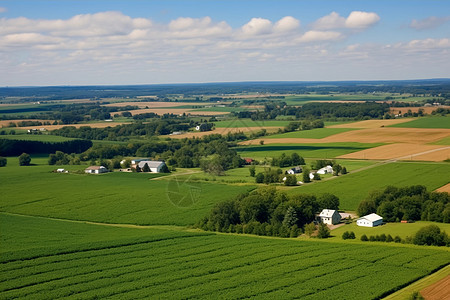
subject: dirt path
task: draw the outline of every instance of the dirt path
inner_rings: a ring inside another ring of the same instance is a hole
[[[185,170],[187,171],[182,173],[177,173],[165,176],[158,177],[149,179],[152,180],[160,180],[165,179],[169,177],[173,177],[185,175],[189,175],[203,172],[201,171],[189,170]]]

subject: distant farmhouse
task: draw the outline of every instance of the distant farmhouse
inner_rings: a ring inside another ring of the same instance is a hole
[[[203,132],[207,131],[211,131],[214,124],[212,123],[203,123],[199,125],[194,128],[198,131]]]
[[[131,160],[131,166],[132,168],[136,168],[138,167],[142,170],[144,169],[145,165],[147,165],[152,173],[160,173],[162,169],[165,165],[165,162],[163,161],[155,161],[147,159],[133,159],[135,160]]]
[[[357,224],[358,226],[369,227],[374,227],[382,224],[383,222],[383,218],[380,216],[374,213],[367,215],[359,218],[358,220],[357,218]]]
[[[292,175],[302,173],[302,168],[299,166],[292,168],[287,171],[287,173]]]
[[[337,224],[341,221],[341,217],[338,211],[337,210],[323,209],[321,213],[319,214],[318,219],[321,223],[332,225]]]
[[[103,166],[91,166],[85,169],[85,173],[92,174],[99,174],[108,172],[108,169]]]

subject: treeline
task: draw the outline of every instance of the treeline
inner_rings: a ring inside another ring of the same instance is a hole
[[[35,154],[48,153],[53,153],[57,151],[60,151],[68,153],[81,153],[87,150],[92,146],[92,142],[88,140],[83,140],[79,139],[61,142],[46,142],[36,141],[18,140],[0,139],[0,155],[7,156],[15,156],[19,155],[23,153]]]
[[[339,206],[339,200],[336,196],[329,194],[323,194],[317,198],[312,195],[301,194],[289,196],[284,193],[277,191],[275,188],[269,187],[267,188],[261,188],[245,194],[238,195],[235,199],[218,203],[214,206],[209,215],[197,222],[195,226],[204,230],[212,231],[244,233],[261,235],[285,237],[295,237],[302,233],[306,224],[313,222],[317,213],[324,208],[330,208],[330,205]]]
[[[264,110],[260,111],[245,111],[233,113],[239,118],[250,118],[253,120],[261,120],[274,119],[278,116],[282,115],[287,116],[294,116],[298,119],[364,119],[383,118],[385,114],[389,114],[389,104],[385,103],[368,102],[360,103],[307,103],[300,107],[291,106],[287,106],[285,102],[272,102],[264,104]],[[305,126],[305,129],[311,129],[312,121],[310,124]]]
[[[388,186],[383,190],[371,192],[365,200],[360,202],[357,211],[360,216],[366,215],[372,213],[376,213],[384,218],[382,219],[387,222],[400,222],[401,220],[412,221],[419,221],[417,220],[450,223],[450,194],[443,192],[428,192],[425,186],[415,185],[416,186],[402,187],[400,188],[392,186]]]

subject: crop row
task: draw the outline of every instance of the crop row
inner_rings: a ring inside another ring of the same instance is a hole
[[[49,298],[64,297],[87,298],[95,297],[138,298],[142,297],[165,298],[194,298],[214,295],[228,298],[246,297],[280,298],[305,297],[339,295],[344,297],[363,295],[372,297],[374,293],[378,295],[421,276],[448,262],[448,252],[421,249],[324,243],[300,242],[261,239],[241,236],[235,237],[209,235],[173,239],[105,249],[94,250],[13,262],[3,264],[0,280],[0,298]],[[349,282],[368,282],[371,288],[366,291],[357,291],[347,288]]]

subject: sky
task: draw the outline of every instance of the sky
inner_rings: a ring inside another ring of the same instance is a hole
[[[44,1],[36,0],[0,0],[0,86],[97,85],[180,83],[255,81],[330,81],[353,80],[394,80],[440,78],[450,78],[450,1],[446,0],[366,0],[362,1],[316,0],[187,0],[183,1],[111,0]]]

